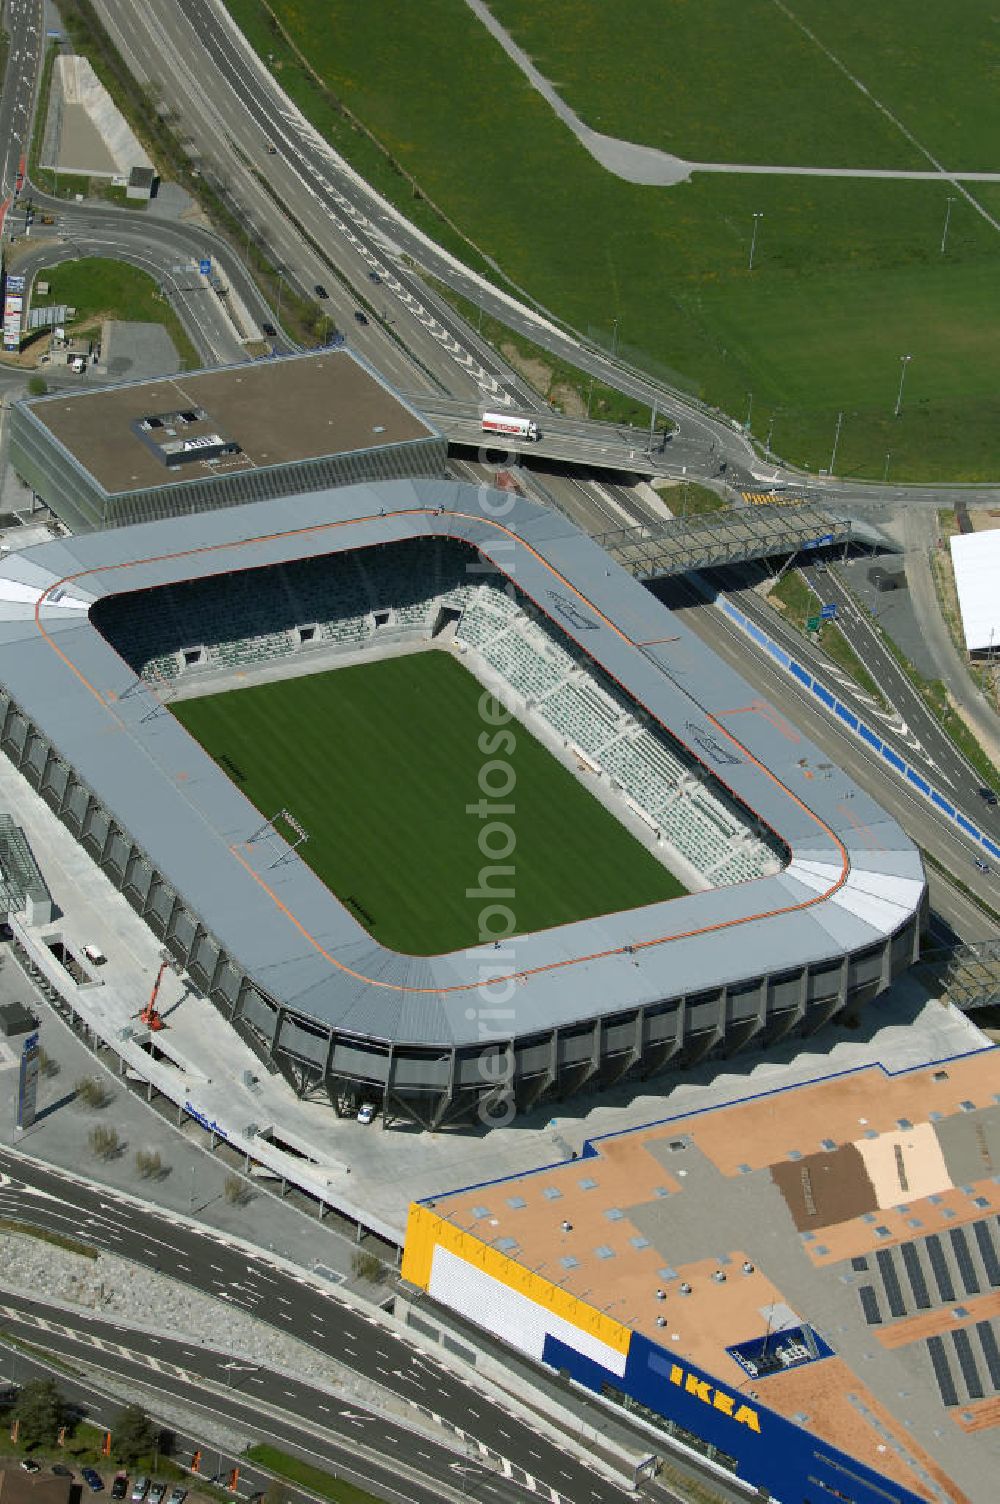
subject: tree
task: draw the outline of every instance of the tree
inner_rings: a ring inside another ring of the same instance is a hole
[[[45,395],[48,391],[48,384],[44,377],[39,374],[34,374],[28,378],[27,389],[30,396],[38,396]]]
[[[20,1423],[20,1439],[30,1444],[53,1443],[63,1422],[64,1403],[63,1398],[53,1379],[31,1380],[22,1387],[13,1412]]]
[[[112,1421],[111,1430],[114,1453],[124,1463],[134,1465],[140,1457],[152,1452],[156,1438],[156,1430],[150,1418],[140,1406],[130,1403]]]

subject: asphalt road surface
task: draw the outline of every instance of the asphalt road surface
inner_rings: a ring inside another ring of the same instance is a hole
[[[538,1486],[554,1490],[576,1504],[620,1499],[620,1490],[527,1424],[400,1337],[382,1320],[314,1287],[312,1281],[288,1273],[262,1252],[256,1258],[217,1235],[193,1230],[149,1209],[136,1207],[103,1191],[96,1201],[94,1191],[0,1149],[0,1170],[8,1179],[0,1188],[0,1214],[73,1236],[136,1261],[141,1266],[159,1268],[176,1279],[245,1311],[330,1355],[359,1374],[408,1401],[417,1401],[490,1451],[503,1475],[504,1465],[531,1475]],[[218,1376],[218,1355],[203,1354],[186,1342],[184,1362],[204,1375],[206,1363]],[[56,1334],[46,1334],[47,1347]]]
[[[6,29],[9,37],[8,61],[0,98],[0,202],[14,193],[21,156],[27,154],[41,52],[41,6],[37,0],[8,0],[5,12]]]
[[[196,1486],[195,1478],[225,1480],[234,1465],[239,1467],[238,1497],[244,1499],[259,1491],[266,1491],[272,1476],[232,1453],[206,1444],[214,1426],[224,1424],[228,1430],[246,1430],[247,1434],[260,1434],[259,1410],[248,1424],[242,1411],[224,1407],[217,1393],[189,1377],[177,1398],[183,1399],[186,1413],[197,1411],[204,1417],[204,1429],[197,1433],[169,1424],[160,1428],[171,1436],[170,1459],[185,1467],[197,1449],[202,1450],[202,1465],[197,1475],[192,1475],[191,1488]],[[98,1426],[109,1427],[122,1403],[101,1384],[124,1378],[129,1366],[121,1363],[118,1356],[91,1349],[89,1354],[66,1351],[67,1359],[88,1365],[72,1377],[62,1367],[49,1364],[0,1339],[0,1375],[19,1385],[37,1379],[54,1378],[67,1403],[85,1419]],[[337,1445],[316,1452],[316,1438],[303,1427],[299,1436],[283,1436],[284,1449],[320,1467],[335,1469],[345,1478],[363,1487],[378,1488],[390,1504],[428,1503],[441,1499],[441,1489],[428,1489],[384,1468],[369,1471],[367,1462],[360,1460],[358,1443],[341,1459]],[[468,1496],[487,1500],[491,1496],[475,1490],[482,1478],[480,1469],[464,1460],[456,1464],[470,1469],[468,1474],[458,1473],[454,1456],[443,1460],[445,1486],[458,1486],[464,1477],[476,1481]],[[314,1495],[282,1480],[281,1494],[296,1504],[314,1504]],[[16,1335],[38,1345],[41,1334],[37,1327],[24,1323]],[[127,1378],[139,1385],[150,1380],[141,1376],[140,1365],[133,1364]],[[152,1403],[153,1420],[162,1420]],[[10,1320],[8,1326],[13,1335],[17,1323]],[[271,1439],[270,1425],[263,1439]]]
[[[306,1452],[316,1464],[371,1491],[384,1500],[413,1500],[417,1504],[436,1504],[440,1497],[438,1479],[458,1489],[463,1482],[471,1497],[520,1504],[529,1485],[523,1472],[473,1446],[474,1457],[457,1440],[454,1448],[279,1372],[232,1360],[232,1356],[180,1340],[173,1341],[15,1296],[0,1296],[0,1319],[5,1333],[70,1363],[90,1364],[130,1386],[147,1386],[181,1404],[203,1404],[228,1431],[273,1444],[286,1451]],[[561,1504],[566,1496],[542,1487],[540,1496]]]
[[[965,760],[899,666],[865,613],[859,608],[831,566],[820,572],[814,567],[801,571],[820,602],[837,604],[837,624],[904,724],[896,727],[820,649],[814,648],[746,583],[757,571],[722,571],[716,576],[739,608],[824,680],[902,757],[917,768],[976,825],[1000,841],[1000,811],[981,800],[982,777]],[[975,872],[971,844],[963,843],[969,855],[960,872],[964,880],[966,867]],[[1000,891],[995,891],[994,900],[1000,900]]]

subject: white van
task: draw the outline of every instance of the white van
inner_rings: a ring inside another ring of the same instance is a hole
[[[84,954],[91,963],[96,966],[101,966],[106,964],[107,958],[100,948],[93,944],[86,944],[83,948]]]

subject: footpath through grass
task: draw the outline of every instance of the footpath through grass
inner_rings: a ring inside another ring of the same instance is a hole
[[[432,955],[480,943],[479,915],[494,902],[510,907],[518,934],[672,898],[684,892],[680,883],[517,721],[499,729],[481,713],[481,686],[462,666],[445,652],[432,651],[175,703],[174,714],[266,817],[286,807],[309,833],[299,855],[381,943],[400,952]],[[490,824],[477,808],[489,788],[489,799],[506,807]],[[493,894],[483,892],[482,869],[501,865],[514,870],[492,876]],[[502,936],[503,919],[492,920]]]
[[[44,307],[65,304],[77,310],[71,329],[72,334],[99,334],[102,321],[108,319],[158,323],[164,326],[185,366],[196,370],[201,362],[179,319],[161,293],[155,280],[144,272],[127,264],[103,258],[86,257],[39,270],[32,298],[32,307]],[[37,295],[37,280],[49,283],[49,292],[44,298]]]
[[[268,1444],[257,1444],[248,1448],[245,1454],[248,1460],[316,1495],[339,1504],[381,1504],[379,1497],[353,1484],[302,1460],[283,1452]]]
[[[461,0],[383,0],[228,0],[229,7],[301,107],[373,184],[450,249],[528,293],[571,326],[743,421],[752,400],[753,430],[783,459],[814,470],[829,465],[839,412],[838,472],[896,480],[977,479],[1000,473],[1000,341],[996,341],[1000,232],[944,182],[700,173],[671,189],[624,183],[590,157]],[[921,155],[872,100],[888,94],[908,128],[941,157],[1000,156],[1000,113],[974,0],[957,0],[948,34],[970,65],[962,74],[940,68],[940,8],[925,0],[909,5],[905,37],[878,6],[846,14],[846,0],[802,0],[815,42],[765,0],[715,0],[689,7],[628,0],[613,8],[588,0],[554,0],[553,7],[499,0],[497,8],[595,129],[733,160],[920,167]],[[845,46],[873,98],[866,98],[824,53]],[[975,184],[969,190],[997,218],[1000,187]],[[903,354],[910,355],[902,414],[893,416]],[[745,69],[749,52],[766,68],[764,86]],[[754,269],[747,266],[756,214],[760,215]],[[981,137],[952,121],[984,121]],[[623,42],[660,34],[659,47]]]

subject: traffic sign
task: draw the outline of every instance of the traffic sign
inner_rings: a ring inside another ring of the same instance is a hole
[[[820,615],[822,620],[831,620],[836,618],[837,612],[837,605],[834,601],[833,603],[822,604]]]
[[[211,272],[211,258],[202,258],[199,262],[199,271],[201,275],[208,276]]]
[[[821,616],[810,616],[806,622],[806,630],[810,632],[815,632],[819,630],[821,623]]]

